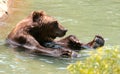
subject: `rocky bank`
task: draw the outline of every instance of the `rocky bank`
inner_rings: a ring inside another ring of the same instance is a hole
[[[12,4],[12,1],[14,0],[0,0],[0,22],[1,20],[5,20],[5,18],[7,18],[9,14],[9,9]]]

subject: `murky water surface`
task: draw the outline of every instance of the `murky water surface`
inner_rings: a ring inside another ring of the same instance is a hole
[[[119,42],[120,34],[120,0],[15,0],[15,2],[13,2],[12,11],[8,14],[10,14],[6,21],[2,22],[0,22],[0,74],[68,74],[66,70],[66,66],[71,63],[73,63],[77,60],[85,59],[83,58],[88,54],[83,54],[81,58],[73,59],[61,59],[49,57],[39,56],[35,56],[27,54],[23,52],[16,52],[11,48],[7,47],[4,45],[4,41],[9,32],[11,31],[16,24],[18,22],[22,19],[26,17],[31,11],[38,10],[44,10],[48,14],[55,17],[57,19],[68,29],[67,35],[73,34],[77,36],[80,40],[81,42],[85,42],[85,43],[91,40],[92,40],[95,35],[100,35],[104,37],[106,41],[105,47],[106,46],[113,46],[120,45],[120,40]]]

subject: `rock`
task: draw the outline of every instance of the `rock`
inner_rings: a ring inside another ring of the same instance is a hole
[[[9,15],[8,10],[11,4],[11,2],[14,0],[0,0],[0,21],[2,21]]]

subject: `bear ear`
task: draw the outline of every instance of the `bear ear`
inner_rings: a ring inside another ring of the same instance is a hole
[[[46,15],[45,11],[39,11],[40,16],[42,16]]]
[[[32,11],[32,16],[33,22],[36,22],[40,20],[40,17],[46,15],[44,11],[34,11],[33,13]]]
[[[40,14],[39,12],[35,11],[32,13],[32,16],[33,22],[37,22],[39,20]]]

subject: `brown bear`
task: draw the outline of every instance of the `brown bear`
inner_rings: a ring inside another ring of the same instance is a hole
[[[72,50],[80,50],[82,48],[95,48],[100,47],[104,45],[104,39],[102,37],[98,36],[95,37],[99,39],[97,39],[90,42],[86,44],[84,44],[80,43],[78,39],[73,35],[71,35],[65,38],[58,41],[54,41],[55,38],[58,37],[62,37],[66,34],[67,30],[67,29],[64,28],[56,19],[52,17],[47,15],[44,11],[34,11],[27,17],[18,23],[15,28],[11,31],[6,40],[7,44],[15,48],[18,47],[22,47],[29,50],[32,53],[45,55],[57,57],[64,56],[77,56],[77,53],[74,51]],[[94,45],[98,44],[97,45],[97,46]],[[98,42],[100,43],[97,43]]]

